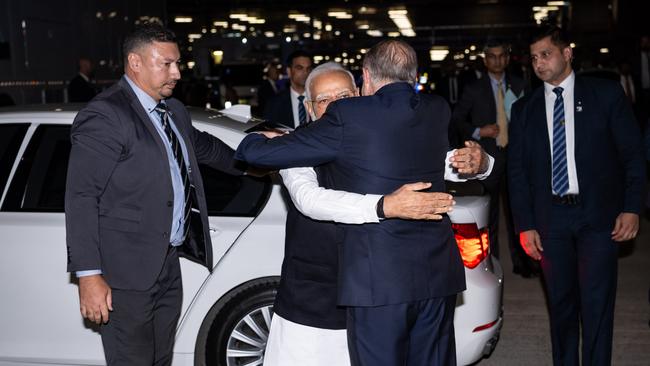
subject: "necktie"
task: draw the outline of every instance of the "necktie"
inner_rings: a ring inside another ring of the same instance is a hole
[[[497,125],[499,128],[499,133],[497,136],[497,145],[501,147],[507,146],[508,142],[508,129],[507,118],[505,109],[504,98],[503,86],[502,81],[499,81],[497,85]]]
[[[307,121],[307,116],[305,107],[303,102],[305,98],[304,95],[299,95],[298,98],[299,125],[304,125]]]
[[[165,103],[160,102],[154,109],[159,113],[164,132],[169,142],[177,164],[179,168],[184,189],[183,232],[183,238],[186,238],[190,226],[193,191],[192,193],[193,187],[191,184],[189,176],[189,171],[186,165],[181,146],[176,135],[169,125],[169,115],[168,108]]]
[[[553,142],[552,181],[552,188],[556,195],[564,196],[568,190],[569,186],[567,166],[566,145],[565,123],[564,104],[562,95],[563,87],[556,87],[553,90],[557,97],[554,104],[553,121]]]

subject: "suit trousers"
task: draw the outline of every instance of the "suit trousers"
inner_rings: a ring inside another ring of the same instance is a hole
[[[456,300],[456,295],[400,304],[369,307],[349,307],[347,314],[348,343],[352,366],[444,366],[456,364],[455,341],[453,322]]]
[[[182,286],[180,266],[176,248],[170,246],[161,271],[155,283],[150,289],[143,291],[112,289],[113,310],[110,314],[109,322],[101,327],[101,333],[107,365],[111,366],[126,365],[132,366],[171,365],[175,332],[180,314],[182,302]]]
[[[582,365],[611,365],[614,308],[616,294],[617,274],[618,244],[612,240],[610,230],[590,227],[584,220],[585,215],[580,205],[573,206],[554,204],[551,211],[550,231],[541,238],[543,248],[541,264],[547,292],[550,311],[553,358],[554,365],[570,366],[579,364],[578,352],[580,333],[580,322],[582,326]]]

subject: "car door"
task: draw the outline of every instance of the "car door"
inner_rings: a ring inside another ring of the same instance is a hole
[[[2,299],[0,310],[0,362],[17,362],[75,364],[105,364],[97,326],[83,320],[79,313],[77,278],[66,272],[66,254],[64,205],[65,181],[70,150],[69,125],[57,124],[0,124],[0,183],[7,183],[0,202],[0,292]],[[206,192],[215,265],[245,228],[252,222],[268,199],[271,183],[266,179],[227,176],[208,167],[201,166]],[[201,265],[182,259],[184,295],[183,314],[209,275],[208,270]]]

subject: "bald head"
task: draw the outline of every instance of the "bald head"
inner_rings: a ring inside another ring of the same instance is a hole
[[[387,40],[379,43],[371,48],[366,55],[363,63],[364,73],[364,86],[369,82],[375,86],[375,90],[386,84],[394,82],[406,82],[413,85],[416,79],[417,73],[417,59],[416,54],[413,48],[405,42],[398,40]]]

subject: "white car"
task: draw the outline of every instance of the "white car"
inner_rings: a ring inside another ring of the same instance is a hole
[[[0,109],[0,361],[0,365],[105,365],[101,341],[97,327],[83,320],[79,312],[77,279],[67,272],[64,215],[65,180],[70,147],[69,130],[79,106],[70,105],[54,106],[38,106]],[[280,185],[269,178],[233,177],[202,166],[213,246],[214,266],[212,273],[200,265],[181,258],[184,291],[182,313],[176,334],[173,365],[261,365],[263,358],[283,256],[286,207],[280,193]],[[488,198],[480,196],[456,197],[457,204],[451,216],[466,268],[467,290],[458,296],[455,318],[456,346],[459,365],[473,363],[494,348],[501,325],[502,271],[498,261],[490,256],[487,239]],[[195,126],[216,136],[234,148],[248,131],[259,125],[260,120],[236,121],[216,111],[191,109]]]

